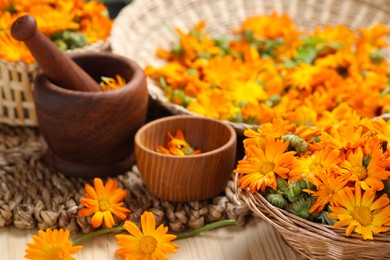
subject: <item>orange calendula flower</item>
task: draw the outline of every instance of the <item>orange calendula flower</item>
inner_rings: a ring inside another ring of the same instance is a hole
[[[165,154],[182,156],[189,155],[193,155],[200,154],[201,150],[198,149],[194,150],[191,145],[187,142],[185,138],[184,133],[181,129],[178,129],[174,137],[170,132],[166,132],[169,138],[168,143],[168,148],[162,147],[164,146],[159,146],[157,147],[157,151]]]
[[[336,205],[334,197],[336,193],[344,188],[348,184],[350,177],[349,173],[339,175],[334,173],[333,171],[328,170],[321,174],[314,176],[310,176],[307,178],[311,183],[316,184],[317,191],[314,191],[305,189],[306,192],[316,199],[313,205],[308,212],[312,213],[320,213],[328,203],[331,205]]]
[[[112,90],[120,88],[126,84],[126,82],[120,75],[116,75],[115,78],[105,77],[101,77],[102,81],[101,80],[100,86],[104,92],[105,91]]]
[[[282,136],[295,129],[295,125],[286,120],[284,120],[279,117],[273,119],[272,123],[265,123],[259,128],[255,131],[252,129],[246,129],[244,132],[244,136],[247,137],[243,142],[244,146],[255,145],[260,147],[264,147],[266,137],[280,138]]]
[[[304,178],[311,180],[315,180],[329,170],[337,169],[343,160],[344,160],[343,155],[339,150],[330,147],[326,147],[326,148],[315,152],[309,156],[304,156],[294,159],[292,165],[292,169],[289,175],[290,181],[297,180]],[[315,182],[311,182],[316,185],[320,183]]]
[[[78,0],[67,1],[49,0],[2,0],[0,4],[0,44],[2,47],[0,50],[0,58],[10,62],[21,61],[29,64],[35,61],[24,44],[10,39],[9,30],[13,22],[22,15],[29,14],[35,17],[38,28],[58,46],[62,50],[66,50],[80,48],[100,40],[104,41],[109,36],[113,21],[109,18],[106,6],[98,1],[94,0],[90,1]]]
[[[275,12],[269,15],[260,15],[247,18],[231,37],[211,38],[205,29],[205,21],[202,21],[186,33],[178,29],[178,42],[172,44],[170,51],[158,51],[158,56],[166,60],[167,64],[159,68],[147,67],[145,71],[148,76],[153,78],[162,89],[169,101],[197,114],[209,117],[240,123],[259,125],[272,122],[273,118],[278,117],[300,125],[322,126],[327,125],[336,125],[344,121],[375,117],[389,110],[390,104],[387,89],[389,65],[383,53],[388,32],[385,26],[377,25],[370,28],[359,28],[360,36],[345,25],[319,27],[312,31],[300,32],[288,15],[279,15]],[[191,98],[181,98],[183,93]],[[341,112],[348,107],[347,113]],[[180,95],[174,94],[178,89]]]
[[[105,226],[108,228],[114,227],[115,223],[113,216],[114,215],[122,220],[126,219],[127,215],[130,210],[126,208],[122,207],[124,203],[122,201],[125,197],[127,193],[126,191],[120,188],[117,188],[117,183],[113,180],[109,179],[104,186],[102,179],[98,178],[94,178],[94,187],[88,184],[85,185],[86,194],[84,198],[81,199],[81,202],[86,208],[79,209],[78,214],[81,216],[89,216],[93,215],[92,220],[91,220],[93,228],[100,227],[104,221]]]
[[[47,231],[39,230],[37,236],[33,235],[33,242],[27,244],[27,249],[25,249],[26,254],[25,257],[27,259],[43,260],[45,259],[72,260],[76,259],[71,256],[79,251],[84,247],[80,246],[72,246],[72,241],[69,240],[70,233],[69,230],[62,230],[64,229],[57,230],[45,229]]]
[[[390,222],[390,210],[389,199],[386,193],[375,200],[375,190],[371,189],[366,190],[363,194],[359,185],[356,185],[354,193],[348,186],[333,196],[338,206],[329,206],[330,210],[329,217],[338,220],[334,225],[336,227],[340,227],[347,226],[346,231],[346,236],[348,236],[354,231],[362,235],[364,239],[373,239],[373,233],[376,233],[388,231],[390,228],[383,225]]]
[[[389,150],[390,146],[390,120],[386,121],[381,118],[376,119],[378,120],[365,120],[363,121],[363,125],[369,128],[378,138],[380,140],[383,142],[386,142],[387,150]]]
[[[12,4],[13,6],[15,2],[15,0],[4,0],[0,2],[0,10],[9,9],[7,8],[12,8]]]
[[[389,34],[389,28],[386,26],[380,24],[376,24],[370,28],[363,28],[359,29],[360,34],[360,38],[357,43],[359,47],[360,46],[364,44],[367,44],[374,47],[381,48],[388,46],[387,42],[383,37]]]
[[[251,17],[245,20],[241,26],[241,30],[244,31],[252,30],[254,35],[263,37],[268,38],[275,38],[283,36],[287,32],[296,28],[291,19],[288,15],[283,15],[279,16],[275,11],[271,15],[267,16],[257,16]]]
[[[205,21],[201,21],[194,25],[189,34],[187,34],[178,28],[177,27],[176,31],[179,36],[180,40],[179,48],[172,50],[175,54],[179,54],[180,58],[186,64],[191,64],[199,55],[200,52],[204,56],[208,57],[220,53],[220,47],[216,45],[214,41],[210,38],[209,38],[208,34],[204,32]]]
[[[332,127],[330,133],[322,132],[320,137],[321,143],[325,146],[329,146],[336,149],[352,149],[362,145],[365,141],[365,139],[369,136],[367,133],[363,135],[363,127],[357,127],[351,124],[346,123],[341,125],[337,127]]]
[[[247,158],[239,161],[237,167],[234,172],[242,174],[238,182],[241,188],[249,187],[254,192],[260,190],[265,191],[266,187],[272,187],[275,191],[277,188],[276,175],[286,179],[290,170],[289,167],[291,165],[295,151],[286,152],[289,143],[282,140],[276,140],[273,138],[266,138],[264,148],[254,146],[250,146],[245,149]]]
[[[141,231],[133,222],[127,221],[124,223],[124,227],[131,235],[120,234],[115,236],[117,240],[117,244],[122,248],[116,250],[116,254],[120,255],[124,259],[128,260],[133,259],[142,259],[149,260],[156,259],[158,260],[163,259],[167,259],[167,254],[175,254],[178,247],[175,243],[171,242],[177,237],[175,235],[167,234],[168,228],[163,226],[162,223],[156,230],[154,214],[150,212],[144,212],[141,216]]]
[[[356,182],[365,190],[371,188],[375,190],[382,190],[384,187],[382,180],[387,180],[390,176],[390,172],[385,169],[385,165],[381,162],[381,158],[379,154],[375,153],[369,154],[365,156],[361,147],[357,147],[356,149],[348,151],[345,161],[342,163],[341,167],[351,173],[351,180]]]

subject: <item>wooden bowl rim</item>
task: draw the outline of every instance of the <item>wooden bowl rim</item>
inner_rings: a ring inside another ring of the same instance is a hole
[[[139,129],[135,135],[134,141],[135,145],[146,152],[157,156],[169,158],[174,158],[178,160],[189,160],[193,158],[199,158],[214,155],[228,149],[233,145],[235,146],[237,137],[235,131],[233,127],[227,123],[223,121],[211,118],[199,116],[177,115],[172,115],[174,116],[169,116],[157,119],[150,122],[146,124]],[[164,154],[148,148],[141,142],[140,138],[141,134],[149,128],[159,124],[162,122],[171,121],[177,120],[178,119],[182,119],[187,120],[194,119],[204,121],[211,121],[225,127],[230,134],[230,136],[227,142],[221,146],[217,148],[210,151],[204,152],[198,154],[187,156],[181,156]]]
[[[34,79],[34,84],[38,84],[35,82],[39,82],[40,87],[44,87],[51,91],[60,93],[60,94],[72,96],[83,96],[87,98],[89,97],[104,96],[122,95],[124,91],[125,92],[135,89],[138,84],[146,80],[145,75],[142,68],[134,61],[130,59],[123,56],[111,53],[91,52],[85,52],[81,53],[70,54],[68,55],[72,58],[80,59],[78,58],[84,59],[92,57],[103,59],[107,58],[111,58],[116,59],[121,62],[130,66],[133,71],[133,76],[132,80],[128,81],[124,86],[116,89],[107,91],[91,92],[79,91],[60,87],[52,82],[41,72],[38,73],[35,80]]]

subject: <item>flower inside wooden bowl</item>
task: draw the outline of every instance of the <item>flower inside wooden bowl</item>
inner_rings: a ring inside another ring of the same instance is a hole
[[[218,120],[203,117],[189,116],[169,116],[150,122],[139,129],[135,136],[135,150],[137,165],[140,171],[141,176],[149,192],[159,198],[171,201],[193,201],[207,199],[217,195],[223,191],[230,177],[234,167],[236,150],[236,133],[233,127],[226,123]],[[168,132],[174,135],[179,129],[183,131],[186,140],[193,148],[202,151],[198,154],[188,155],[174,155],[161,153],[157,149],[158,146],[165,146],[169,140]]]

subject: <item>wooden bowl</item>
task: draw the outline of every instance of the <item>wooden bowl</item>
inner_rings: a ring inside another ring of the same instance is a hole
[[[171,201],[193,201],[207,199],[217,195],[223,191],[231,175],[235,163],[236,145],[236,133],[233,127],[222,121],[203,117],[191,116],[169,116],[150,122],[139,129],[135,136],[135,146],[136,162],[143,180],[149,192],[159,198]],[[163,154],[156,151],[158,145],[166,146],[168,140],[167,133],[168,131],[174,135],[178,129],[183,130],[187,142],[195,149],[199,149],[203,152],[197,155],[181,156]]]
[[[145,124],[147,112],[148,96],[144,72],[135,62],[121,56],[108,53],[94,53],[76,54],[72,56],[73,60],[99,83],[102,76],[114,78],[117,73],[126,80],[127,84],[117,90],[94,92],[85,92],[65,89],[50,82],[43,73],[36,77],[35,84],[34,98],[39,125],[42,134],[48,145],[47,160],[53,167],[66,175],[81,177],[100,177],[117,175],[131,168],[135,161],[133,137],[139,128]]]

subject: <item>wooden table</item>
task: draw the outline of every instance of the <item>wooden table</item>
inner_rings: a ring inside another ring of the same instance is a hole
[[[248,260],[252,259],[261,260],[282,260],[286,259],[291,260],[297,259],[292,250],[288,247],[284,241],[269,224],[258,218],[254,217],[249,219],[247,224],[241,228],[233,226],[225,227],[202,233],[198,236],[177,241],[179,248],[175,255],[169,255],[169,259],[173,260],[177,259],[194,260]],[[32,235],[36,234],[37,230],[20,230],[13,227],[4,227],[0,229],[0,260],[17,259],[23,259],[25,253],[26,243],[32,241]],[[83,243],[84,249],[73,256],[79,260],[103,260],[119,259],[114,252],[118,247],[112,234],[108,234],[88,240]]]

